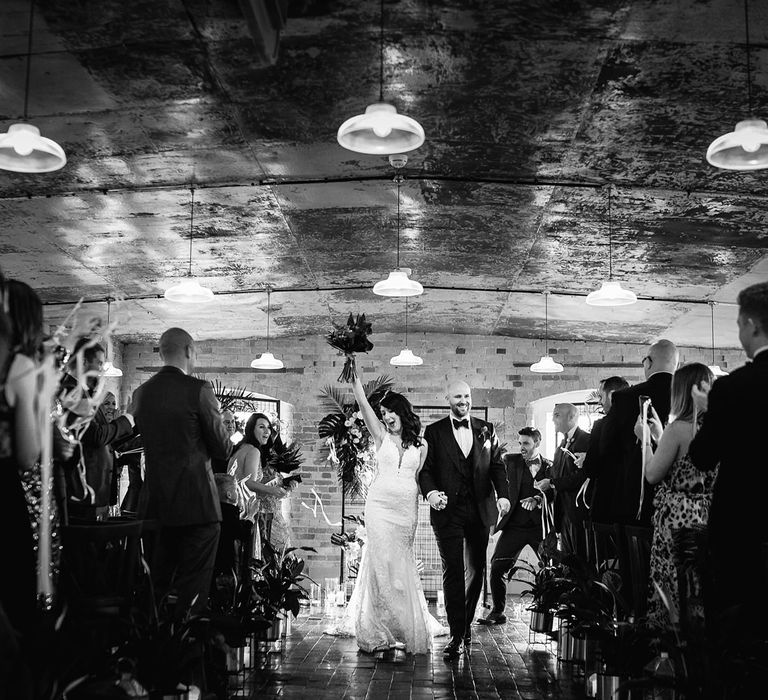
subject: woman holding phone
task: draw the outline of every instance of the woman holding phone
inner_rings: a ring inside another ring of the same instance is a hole
[[[654,496],[653,535],[651,551],[648,620],[650,625],[661,628],[670,626],[670,616],[657,590],[661,589],[668,598],[673,610],[679,610],[678,585],[673,555],[672,530],[699,524],[706,524],[716,472],[701,472],[694,467],[688,455],[688,448],[698,427],[699,420],[692,397],[692,390],[703,382],[710,383],[715,379],[708,367],[700,363],[690,363],[678,369],[672,378],[670,422],[665,430],[653,406],[649,404],[647,412],[642,409],[635,425],[635,433],[640,441],[646,440],[645,461],[645,479],[652,484],[659,484]],[[703,623],[703,612],[700,604],[693,603],[688,613],[689,617]],[[700,591],[693,591],[692,599],[700,596]],[[647,428],[643,423],[647,414]]]

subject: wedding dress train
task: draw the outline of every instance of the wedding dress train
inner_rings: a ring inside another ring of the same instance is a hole
[[[430,650],[432,636],[447,635],[448,631],[429,612],[417,571],[414,550],[414,543],[417,523],[418,490],[416,475],[420,461],[420,450],[411,445],[400,455],[393,437],[386,434],[377,453],[378,472],[368,492],[364,510],[367,541],[364,547],[354,590],[342,620],[327,633],[356,637],[359,648],[367,652],[388,648],[404,648],[407,653],[425,653]]]

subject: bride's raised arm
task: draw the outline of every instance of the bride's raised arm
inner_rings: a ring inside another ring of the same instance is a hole
[[[359,407],[362,416],[367,428],[374,439],[377,450],[381,446],[386,430],[368,401],[355,365],[353,364],[354,379],[352,383],[353,393]]]

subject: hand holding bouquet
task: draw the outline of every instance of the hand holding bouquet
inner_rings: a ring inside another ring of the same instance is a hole
[[[354,354],[358,352],[369,352],[374,346],[367,338],[372,333],[371,324],[366,322],[365,314],[359,314],[355,320],[354,314],[350,314],[345,326],[334,324],[334,329],[327,335],[326,339],[329,345],[345,355],[346,359],[342,372],[338,379],[339,382],[352,382],[355,376],[354,367]]]

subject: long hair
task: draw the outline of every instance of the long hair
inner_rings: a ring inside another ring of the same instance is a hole
[[[383,407],[393,412],[400,418],[402,427],[401,434],[403,448],[413,445],[417,448],[421,446],[422,442],[420,435],[421,429],[421,422],[418,416],[414,413],[412,405],[405,396],[399,393],[390,391],[381,399],[380,403],[379,410]]]
[[[12,337],[11,341],[14,351],[33,358],[37,357],[41,351],[43,332],[43,325],[42,303],[36,292],[26,283],[15,280],[7,280],[6,285],[7,296]]]
[[[261,447],[262,447],[261,443],[256,439],[255,432],[256,425],[259,419],[265,419],[271,427],[271,423],[269,417],[262,413],[253,413],[248,419],[245,425],[243,438],[238,445],[237,451],[242,447],[246,445],[254,446],[262,452],[262,457],[264,457]]]
[[[672,380],[670,413],[674,420],[693,421],[694,417],[694,404],[691,394],[692,387],[704,381],[712,383],[714,376],[710,369],[702,363],[694,362],[685,365],[678,369],[673,376]]]

